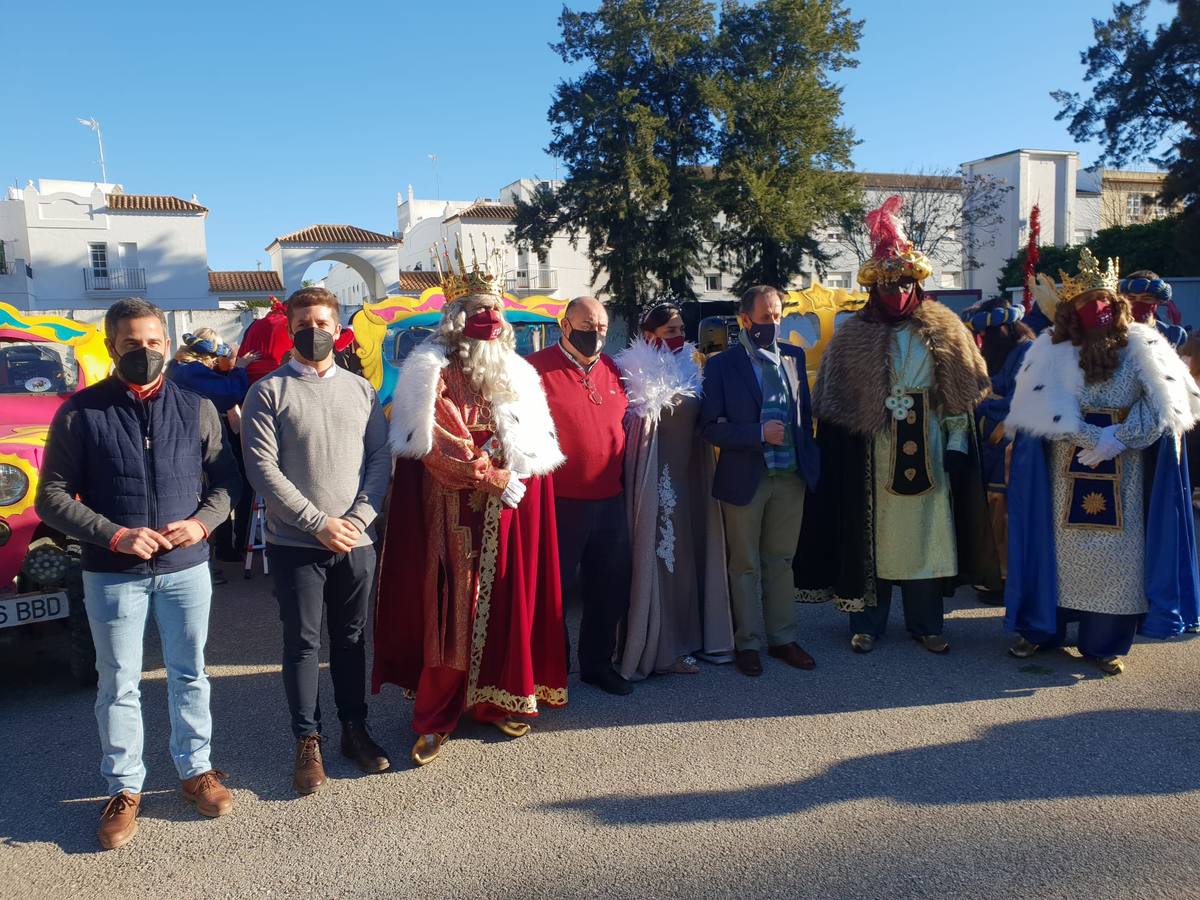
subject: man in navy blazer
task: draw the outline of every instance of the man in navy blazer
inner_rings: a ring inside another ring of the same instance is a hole
[[[763,673],[759,653],[765,643],[758,617],[761,604],[769,654],[801,669],[813,669],[815,660],[796,643],[794,584],[792,562],[799,539],[806,489],[815,486],[819,475],[819,455],[813,438],[812,411],[803,349],[778,341],[784,294],[771,286],[754,286],[741,296],[738,318],[741,329],[738,341],[706,362],[700,423],[702,437],[720,449],[712,495],[720,501],[725,523],[731,594],[735,624],[736,666],[744,674],[754,676]]]

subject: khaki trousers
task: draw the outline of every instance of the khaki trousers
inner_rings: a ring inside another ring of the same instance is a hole
[[[806,486],[802,479],[792,473],[764,475],[751,502],[743,507],[721,501],[729,559],[728,566],[737,650],[763,650],[763,635],[759,621],[764,621],[768,646],[780,646],[795,641],[795,585],[792,567],[802,524]]]

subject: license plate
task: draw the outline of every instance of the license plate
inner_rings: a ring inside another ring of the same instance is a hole
[[[44,594],[26,594],[0,599],[0,628],[20,626],[33,623],[64,618],[69,615],[69,601],[65,591]]]

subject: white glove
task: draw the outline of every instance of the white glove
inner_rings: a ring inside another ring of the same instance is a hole
[[[509,481],[502,494],[501,499],[504,504],[510,508],[516,509],[526,492],[526,485],[520,480],[521,476],[515,472],[511,472]]]
[[[1084,449],[1077,456],[1077,460],[1084,466],[1093,467],[1099,464],[1113,459],[1128,448],[1116,436],[1117,425],[1103,427],[1096,447],[1090,450]]]

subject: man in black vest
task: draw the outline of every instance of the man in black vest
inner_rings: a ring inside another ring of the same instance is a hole
[[[103,752],[101,769],[110,791],[97,836],[107,850],[126,845],[135,835],[145,773],[139,688],[145,627],[151,608],[158,626],[167,673],[172,726],[170,747],[184,797],[206,816],[221,816],[232,809],[232,797],[210,764],[211,717],[204,654],[211,595],[207,536],[226,518],[240,488],[240,477],[213,404],[162,377],[170,346],[163,312],[145,300],[127,299],[116,302],[105,315],[106,342],[116,373],[66,399],[51,424],[35,507],[45,523],[83,542],[85,603],[95,644],[99,678],[96,712]]]

